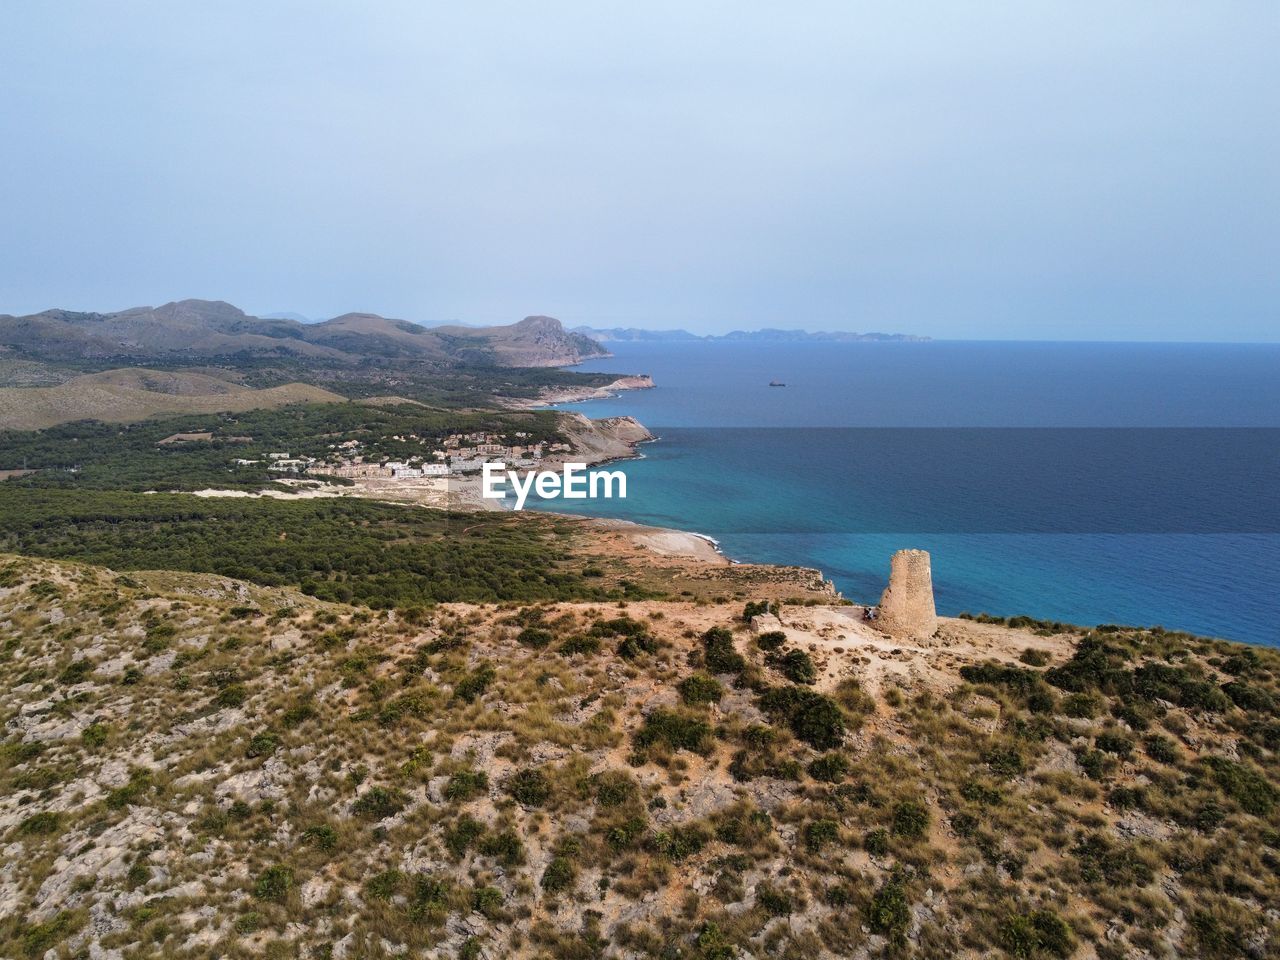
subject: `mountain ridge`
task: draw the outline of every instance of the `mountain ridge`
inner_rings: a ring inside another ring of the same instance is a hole
[[[428,327],[409,321],[356,311],[316,323],[303,323],[293,319],[255,317],[225,301],[190,299],[111,312],[74,311],[54,308],[26,316],[0,315],[0,347],[21,357],[46,361],[171,360],[177,357],[212,357],[293,358],[340,365],[355,365],[373,358],[429,361],[442,364],[465,363],[512,367],[543,367],[568,365],[608,353],[594,340],[565,330],[555,318],[534,315],[511,325],[474,328],[455,326]]]
[[[654,330],[632,327],[595,328],[581,325],[571,328],[570,332],[583,335],[603,343],[615,341],[680,342],[691,341],[722,342],[927,342],[933,338],[912,334],[899,333],[791,330],[776,328],[763,328],[751,331],[735,330],[725,334],[698,335],[682,329]]]

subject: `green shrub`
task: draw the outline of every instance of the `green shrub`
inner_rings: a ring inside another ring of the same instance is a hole
[[[990,748],[983,753],[983,760],[991,771],[996,774],[1007,778],[1017,776],[1025,772],[1026,765],[1021,753],[1013,746],[995,746]]]
[[[912,839],[920,838],[926,834],[930,819],[929,812],[923,804],[913,800],[903,800],[894,807],[891,831],[894,835]]]
[[[811,685],[817,681],[817,669],[811,658],[805,651],[794,649],[783,655],[780,661],[780,669],[784,676],[793,683]]]
[[[214,698],[215,705],[220,708],[234,708],[242,706],[248,697],[248,689],[244,684],[234,683],[222,688]]]
[[[601,807],[608,808],[619,806],[627,802],[637,795],[637,786],[633,778],[626,771],[616,770],[606,770],[591,776],[589,786],[595,797],[596,804]]]
[[[822,755],[810,762],[808,766],[808,773],[813,779],[824,782],[837,783],[845,779],[849,770],[849,763],[846,757],[839,753],[832,752]]]
[[[505,899],[502,890],[489,886],[474,888],[471,898],[472,909],[491,920],[497,917]]]
[[[1017,913],[1008,915],[999,927],[1000,944],[1011,955],[1018,958],[1032,958],[1046,954],[1063,958],[1068,957],[1075,948],[1074,938],[1068,925],[1051,910],[1037,910],[1027,914]]]
[[[863,847],[872,857],[884,857],[890,852],[889,834],[887,830],[882,828],[878,828],[865,833],[863,840]]]
[[[696,825],[674,826],[669,829],[655,834],[650,840],[648,846],[654,852],[678,862],[699,852],[711,838],[710,832],[700,825]]]
[[[556,856],[548,864],[541,878],[540,884],[543,890],[549,893],[557,893],[570,888],[576,880],[576,870],[571,860],[564,856]]]
[[[537,807],[542,805],[549,799],[551,791],[550,781],[540,768],[526,768],[515,773],[507,781],[506,790],[517,802],[527,807]]]
[[[250,758],[255,758],[272,755],[279,746],[279,738],[268,730],[255,735],[250,739],[245,755]]]
[[[784,720],[797,737],[819,750],[829,750],[839,746],[843,739],[845,730],[844,716],[838,704],[830,698],[801,686],[771,688],[765,691],[758,697],[758,704],[761,710],[775,720]]]
[[[479,847],[480,853],[486,856],[491,857],[508,867],[522,864],[525,860],[525,850],[522,840],[513,830],[505,830],[484,837],[480,842]]]
[[[46,952],[60,944],[84,924],[80,915],[69,911],[61,911],[44,921],[21,927],[21,940],[23,952],[30,958],[42,957]]]
[[[899,882],[891,879],[883,883],[874,894],[868,910],[867,922],[872,931],[885,936],[893,942],[902,943],[911,920],[910,906],[907,900],[905,890]]]
[[[819,819],[806,824],[803,833],[803,838],[806,849],[810,852],[818,852],[828,844],[836,842],[839,838],[839,827],[836,821],[829,819]]]
[[[685,704],[693,706],[712,703],[718,703],[724,695],[724,688],[717,680],[705,674],[696,673],[681,681],[678,686],[678,690]]]
[[[371,899],[386,901],[390,900],[398,891],[404,878],[402,873],[396,869],[389,869],[375,875],[366,882],[364,886],[365,896]]]
[[[598,652],[600,648],[600,642],[598,638],[582,635],[577,635],[566,640],[560,644],[558,651],[561,655],[570,656],[577,654],[593,654]]]
[[[489,783],[487,775],[482,771],[468,769],[457,772],[451,776],[445,787],[443,792],[445,799],[450,801],[465,802],[476,798],[488,791]]]
[[[1130,757],[1134,746],[1134,741],[1130,738],[1121,734],[1110,732],[1098,734],[1095,740],[1095,745],[1099,750],[1122,757]]]
[[[775,651],[779,649],[786,643],[787,637],[785,633],[781,631],[770,631],[761,634],[756,637],[756,642],[759,648],[767,652]]]
[[[1178,761],[1179,755],[1177,748],[1173,741],[1168,738],[1158,734],[1154,734],[1144,738],[1144,749],[1151,758],[1161,763],[1168,764],[1173,764]]]
[[[527,627],[517,635],[517,641],[523,645],[536,649],[542,649],[550,645],[554,638],[553,634],[548,630],[538,627]]]
[[[59,833],[61,825],[61,816],[57,812],[45,811],[30,815],[22,820],[17,827],[18,835],[33,836],[47,835]]]
[[[454,694],[457,698],[469,704],[485,693],[496,676],[496,671],[490,663],[482,663],[473,671],[468,674],[454,686]]]
[[[746,661],[737,651],[730,631],[722,627],[713,627],[703,634],[705,664],[712,674],[738,674],[746,667]]]
[[[455,859],[460,859],[466,851],[484,832],[484,826],[472,817],[464,815],[451,827],[444,830],[444,841],[446,847]]]
[[[322,824],[307,828],[302,835],[304,842],[308,843],[325,852],[330,852],[336,848],[338,840],[337,834],[333,827],[326,824]]]
[[[254,886],[254,895],[257,899],[278,902],[284,902],[294,884],[294,871],[290,867],[283,865],[274,865],[261,872]]]
[[[717,924],[707,921],[693,941],[697,960],[734,960],[738,955],[737,949],[734,945],[724,934]]]
[[[710,749],[712,736],[711,726],[701,717],[692,717],[661,709],[655,709],[645,717],[642,727],[633,737],[635,745],[641,749],[661,743],[674,750],[682,749],[703,754]]]
[[[1207,757],[1202,762],[1211,772],[1219,787],[1246,812],[1258,816],[1267,816],[1276,805],[1277,791],[1260,771],[1251,766],[1222,757]]]
[[[1019,660],[1023,663],[1035,667],[1041,667],[1045,666],[1050,662],[1051,658],[1048,652],[1032,648],[1025,648],[1020,655]]]
[[[353,812],[371,820],[381,820],[399,813],[406,806],[407,798],[399,789],[375,786],[367,790],[357,798],[353,805]]]
[[[773,916],[785,916],[791,914],[795,908],[795,904],[791,895],[786,891],[762,882],[756,889],[756,899],[758,904],[769,914]]]
[[[82,741],[87,748],[95,749],[105,744],[109,735],[109,727],[101,721],[96,721],[86,726],[81,735]]]

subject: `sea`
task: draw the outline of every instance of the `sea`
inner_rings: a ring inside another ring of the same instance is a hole
[[[1108,623],[1155,626],[1265,645],[1280,645],[1280,344],[1059,343],[1053,342],[693,342],[611,342],[612,357],[585,362],[575,369],[652,375],[657,387],[564,406],[593,418],[633,415],[657,437],[637,459],[613,464],[627,474],[627,498],[529,502],[538,509],[613,517],[696,532],[712,538],[731,560],[817,567],[850,600],[874,603],[885,586],[892,552],[906,547],[930,550],[938,612],[1029,616],[1084,625]]]

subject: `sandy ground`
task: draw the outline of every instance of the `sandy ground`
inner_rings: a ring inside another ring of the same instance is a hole
[[[592,529],[622,533],[633,543],[664,557],[681,557],[718,565],[727,565],[731,562],[718,552],[714,541],[702,535],[684,531],[646,526],[623,520],[609,519],[594,519],[588,524]]]
[[[819,688],[831,689],[846,677],[855,677],[873,696],[890,686],[911,690],[949,691],[959,683],[958,665],[991,659],[1012,662],[1027,648],[1041,649],[1057,657],[1068,655],[1074,641],[1070,635],[1039,636],[1029,631],[953,618],[939,617],[939,631],[933,638],[908,640],[886,636],[862,619],[865,607],[854,605],[801,607],[783,606],[780,623],[791,644],[807,650],[820,668]]]

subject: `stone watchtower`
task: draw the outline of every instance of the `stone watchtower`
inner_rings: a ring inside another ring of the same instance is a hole
[[[874,626],[893,637],[932,637],[938,626],[931,579],[930,555],[924,550],[899,550],[892,556],[889,584],[882,596]]]

